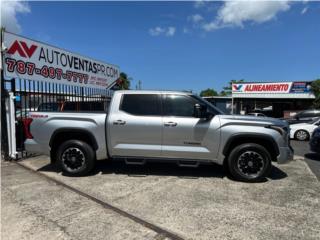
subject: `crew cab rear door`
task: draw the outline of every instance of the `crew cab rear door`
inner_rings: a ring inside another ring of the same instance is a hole
[[[194,108],[194,104],[201,104],[198,99],[188,95],[170,94],[164,94],[162,99],[163,99],[162,105],[163,109],[163,131],[162,152],[162,156],[168,158],[197,159],[214,160],[217,156],[220,140],[220,133],[219,129],[220,125],[220,121],[217,116],[207,120],[198,119],[193,116]]]
[[[125,93],[123,94],[115,94],[115,98],[112,103],[108,119],[108,145],[111,156],[130,157],[161,157],[161,151],[162,129],[163,128],[161,112],[161,94],[129,93]]]

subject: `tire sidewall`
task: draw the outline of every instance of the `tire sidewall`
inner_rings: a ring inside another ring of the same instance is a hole
[[[232,150],[228,158],[228,163],[229,171],[233,177],[237,180],[248,182],[258,182],[264,179],[269,173],[271,169],[271,156],[269,152],[262,146],[258,144],[250,143],[246,144],[243,144],[236,147]],[[242,173],[238,168],[237,163],[239,156],[246,151],[252,151],[256,152],[262,156],[264,163],[264,169],[260,172],[258,176],[254,177],[247,176]]]
[[[297,130],[295,133],[295,139],[299,141],[307,141],[309,138],[309,133],[307,131],[303,130],[299,129],[301,130]],[[306,138],[304,139],[299,139],[297,136],[298,132],[304,132],[306,134]]]
[[[57,162],[59,166],[66,175],[75,176],[82,176],[87,174],[93,169],[95,160],[95,155],[94,151],[91,146],[84,142],[79,140],[68,140],[60,145],[57,152],[57,157],[58,161]],[[83,167],[77,171],[73,172],[71,172],[67,169],[63,163],[62,159],[62,155],[66,149],[71,148],[73,147],[78,148],[83,152],[85,159],[84,167]]]

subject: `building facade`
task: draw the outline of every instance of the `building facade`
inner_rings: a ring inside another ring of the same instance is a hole
[[[254,112],[259,112],[271,117],[275,117],[279,118],[292,116],[300,111],[312,108],[313,102],[315,98],[311,90],[311,81],[300,81],[298,82],[253,82],[246,82],[234,84],[232,86],[232,95],[228,97],[207,97],[206,99],[222,110],[227,113],[240,114],[246,114]]]

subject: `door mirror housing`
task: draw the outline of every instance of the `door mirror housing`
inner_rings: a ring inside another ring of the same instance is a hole
[[[195,104],[194,107],[194,114],[193,114],[195,118],[206,119],[210,116],[209,115],[207,111],[207,106],[203,104]]]

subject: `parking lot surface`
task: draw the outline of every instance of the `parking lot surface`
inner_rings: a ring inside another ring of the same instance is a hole
[[[320,154],[318,154],[310,152],[308,142],[300,141],[291,141],[292,147],[294,148],[295,152],[295,158],[298,159],[304,159],[305,161],[308,165],[311,170],[315,175],[318,179],[320,182]]]
[[[320,233],[320,187],[319,182],[302,157],[297,155],[293,161],[285,165],[274,164],[270,177],[264,182],[251,184],[238,182],[229,179],[225,174],[222,167],[216,165],[204,166],[197,168],[180,168],[173,164],[148,164],[144,166],[128,166],[123,163],[117,162],[99,161],[95,172],[86,177],[70,177],[62,175],[56,168],[49,164],[49,159],[43,156],[36,157],[24,160],[21,164],[96,198],[179,236],[185,239],[319,239]],[[75,232],[89,231],[90,234],[95,234],[92,238],[117,239],[120,233],[126,229],[127,239],[135,239],[148,238],[163,239],[159,234],[122,216],[116,216],[107,220],[106,214],[113,214],[107,210],[100,210],[98,205],[95,211],[73,211],[69,217],[64,217],[65,231],[72,237],[80,237]],[[22,178],[17,191],[13,191],[20,196],[31,188],[35,191],[39,187],[24,183]],[[59,215],[64,216],[67,207],[59,205],[47,212],[59,219]],[[87,204],[94,204],[91,200],[80,198],[74,200],[81,210],[85,209]],[[103,229],[106,225],[112,229],[116,229],[118,235],[106,237]],[[67,190],[60,186],[55,192],[61,199]],[[37,205],[42,205],[40,192],[46,190],[40,188]],[[86,221],[81,225],[81,214],[87,215]],[[114,227],[120,222],[119,228]]]
[[[73,192],[23,168],[15,164],[2,162],[1,167],[2,178],[1,189],[1,239],[11,240],[29,239],[36,240],[76,239],[157,239],[157,233],[127,218],[121,216],[113,211],[103,208],[99,205]]]

